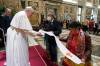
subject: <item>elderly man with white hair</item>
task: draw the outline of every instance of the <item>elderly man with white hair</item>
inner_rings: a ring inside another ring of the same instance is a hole
[[[32,27],[28,18],[28,17],[32,16],[33,11],[32,7],[26,7],[26,9],[15,14],[15,15],[12,20],[10,25],[12,25],[8,28],[7,33],[7,43],[6,50],[7,66],[30,66],[29,64],[29,60],[28,45],[28,39],[27,41],[28,35],[35,36],[29,31],[32,31]]]

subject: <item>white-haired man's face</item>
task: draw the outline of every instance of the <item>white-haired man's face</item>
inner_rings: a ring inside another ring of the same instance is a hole
[[[31,17],[33,13],[30,9],[30,11],[27,11],[27,16],[30,17]]]
[[[6,9],[5,15],[6,14],[7,16],[11,16],[12,10],[10,9]]]
[[[34,11],[32,7],[26,7],[25,10],[27,14],[28,17],[31,17],[33,13],[33,11]]]

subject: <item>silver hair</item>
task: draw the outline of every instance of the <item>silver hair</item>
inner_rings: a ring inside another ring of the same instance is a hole
[[[27,6],[25,9],[25,11],[30,11],[34,12],[34,10],[31,6]]]
[[[12,10],[10,8],[6,8],[5,12],[6,11],[7,13],[7,11],[11,12]]]

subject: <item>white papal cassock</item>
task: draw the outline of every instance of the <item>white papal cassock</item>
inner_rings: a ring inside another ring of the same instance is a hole
[[[7,66],[29,66],[29,58],[28,49],[28,45],[27,36],[22,36],[22,34],[21,33],[17,33],[15,30],[10,27],[9,27],[7,31],[7,39],[6,54],[7,62]],[[16,13],[14,17],[11,22],[11,26],[13,26],[17,28],[29,30],[31,31],[32,29],[32,27],[25,12],[26,11],[21,11],[17,13]]]

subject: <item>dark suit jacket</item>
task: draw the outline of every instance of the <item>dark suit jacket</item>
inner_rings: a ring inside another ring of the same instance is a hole
[[[50,35],[45,34],[44,39],[46,43],[46,48],[48,51],[52,61],[57,62],[57,45],[54,37],[52,36],[48,36]],[[43,22],[42,25],[43,23],[42,28],[46,31],[52,31],[56,36],[60,36],[59,35],[61,32],[61,27],[60,22],[56,21],[58,20],[53,20],[53,22],[47,21]]]
[[[3,18],[0,14],[0,28],[4,29],[3,28]]]
[[[4,24],[3,22],[4,27],[4,29],[3,27],[5,34],[7,31],[8,27],[10,27],[10,24],[12,19],[11,15],[10,17],[8,16],[3,16],[3,18]]]
[[[43,26],[41,27],[46,31],[53,31],[56,36],[60,36],[59,35],[61,32],[61,27],[60,23],[56,20],[53,20],[53,22],[47,21],[45,21]]]

